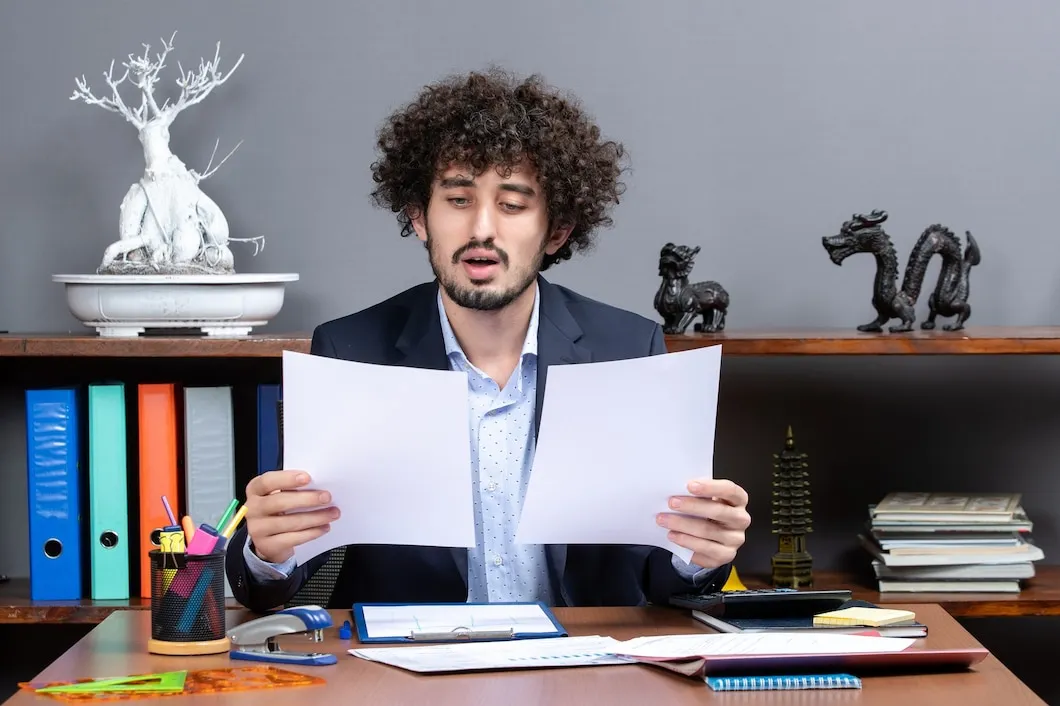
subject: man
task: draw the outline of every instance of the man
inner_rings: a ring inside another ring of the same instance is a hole
[[[604,305],[546,281],[539,273],[589,246],[597,228],[611,224],[608,213],[622,191],[622,145],[599,139],[599,130],[574,101],[549,90],[535,76],[520,83],[495,70],[429,85],[412,104],[393,114],[379,135],[380,158],[373,166],[375,201],[396,213],[404,235],[415,235],[426,247],[436,280],[417,286],[365,310],[321,325],[313,333],[311,353],[370,363],[467,371],[477,543],[474,549],[368,545],[348,546],[329,605],[346,608],[355,602],[543,601],[551,605],[636,605],[665,602],[673,593],[716,590],[724,583],[749,521],[746,491],[728,480],[689,479],[688,494],[675,497],[656,519],[675,543],[694,551],[690,564],[655,546],[530,546],[514,543],[522,497],[529,479],[548,366],[665,354],[661,326],[645,318]],[[326,532],[342,508],[329,508],[327,492],[300,490],[309,480],[312,468],[263,473],[247,484],[247,523],[231,539],[226,571],[236,599],[253,610],[267,610],[285,603],[326,560],[327,553],[295,568],[293,548]],[[407,426],[393,430],[395,444],[417,432],[412,414]],[[394,496],[395,512],[402,513],[399,487]]]

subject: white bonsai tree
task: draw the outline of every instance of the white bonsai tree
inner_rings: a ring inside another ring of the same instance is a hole
[[[144,44],[144,55],[136,57],[129,53],[121,78],[114,78],[114,60],[103,76],[111,96],[95,97],[83,75],[76,81],[76,89],[70,99],[98,106],[121,115],[136,128],[144,150],[145,170],[141,179],[130,187],[120,206],[119,240],[107,246],[97,273],[154,274],[233,273],[235,264],[228,243],[238,241],[255,242],[255,255],[264,238],[231,238],[226,218],[217,204],[199,188],[199,183],[214,173],[240,144],[212,168],[213,156],[202,174],[186,167],[170,150],[170,126],[181,111],[200,102],[229,78],[242,61],[243,54],[225,75],[219,71],[219,42],[213,60],[200,63],[198,70],[186,72],[178,61],[180,94],[172,104],[167,98],[160,106],[153,91],[173,45],[174,33],[168,42],[162,39],[162,49],[153,60],[149,57],[150,45]],[[139,105],[125,103],[118,87],[127,80],[139,90]]]

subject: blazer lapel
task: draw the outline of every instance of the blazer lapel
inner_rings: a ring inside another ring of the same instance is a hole
[[[537,373],[534,433],[536,438],[539,431],[548,368],[553,365],[590,362],[592,358],[590,351],[578,343],[582,336],[582,329],[568,309],[558,289],[539,276],[538,283],[540,290],[540,305],[538,339],[538,366]]]
[[[536,440],[539,431],[543,408],[544,396],[548,368],[553,365],[592,362],[591,351],[578,343],[582,336],[582,329],[569,311],[558,289],[539,276],[540,300],[538,343],[538,358],[534,432]],[[553,587],[565,605],[571,602],[563,587],[567,549],[566,544],[547,545],[546,550],[554,578]]]
[[[394,346],[399,354],[397,363],[404,366],[430,369],[449,370],[449,364],[445,349],[437,303],[437,287],[426,288],[430,294],[410,308],[409,316]],[[451,553],[467,590],[468,558],[467,549],[462,547],[451,547]]]

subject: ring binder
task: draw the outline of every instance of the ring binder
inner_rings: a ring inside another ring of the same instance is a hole
[[[465,627],[456,627],[449,631],[422,631],[414,630],[410,632],[409,639],[416,641],[469,641],[477,639],[484,640],[511,639],[515,636],[512,628],[501,630],[478,630]]]

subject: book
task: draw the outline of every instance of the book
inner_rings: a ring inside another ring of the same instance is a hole
[[[786,676],[706,676],[705,681],[708,687],[715,691],[745,691],[811,689],[836,689],[843,688],[862,689],[862,682],[857,676],[844,673],[836,674],[805,674]]]
[[[915,620],[880,627],[821,625],[814,625],[813,616],[772,617],[768,618],[718,618],[699,611],[693,611],[693,618],[722,633],[810,633],[839,635],[846,634],[870,634],[882,637],[909,638],[927,637],[928,629],[926,625]]]

